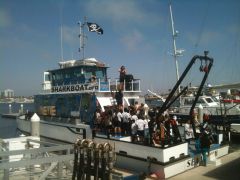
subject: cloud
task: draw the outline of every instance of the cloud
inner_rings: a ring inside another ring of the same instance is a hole
[[[5,28],[10,26],[11,24],[11,18],[7,11],[1,8],[0,11],[0,28]]]
[[[156,13],[153,12],[149,10],[138,1],[128,1],[130,0],[124,1],[125,0],[117,1],[111,1],[105,0],[97,1],[99,0],[94,1],[94,0],[86,4],[85,8],[89,15],[110,21],[111,21],[113,25],[117,27],[126,26],[130,24],[146,26],[146,25],[151,26],[155,26],[162,22],[161,16],[156,16]],[[153,3],[149,0],[149,4]],[[149,23],[150,21],[151,19],[151,23]]]
[[[86,6],[87,11],[91,13],[88,14],[91,14],[95,16],[98,16],[110,19],[115,22],[124,21],[129,21],[129,19],[133,19],[136,21],[141,21],[144,15],[143,14],[135,2],[136,1],[90,1]]]
[[[121,38],[121,41],[126,47],[129,51],[134,51],[138,49],[141,44],[143,44],[144,39],[142,34],[139,31],[135,30],[133,32],[128,34],[125,36]]]

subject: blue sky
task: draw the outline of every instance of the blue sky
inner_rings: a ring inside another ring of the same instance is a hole
[[[86,1],[68,0],[46,0],[42,1],[36,0],[1,0],[0,6],[0,91],[9,88],[14,90],[16,95],[34,95],[41,91],[41,84],[43,80],[43,71],[56,68],[61,58],[60,27],[63,26],[63,53],[64,59],[79,59],[79,29],[77,22],[82,21],[85,15],[88,22],[95,22],[103,28],[105,34],[101,35],[90,32],[86,33],[88,37],[85,52],[86,57],[94,57],[110,65],[108,76],[114,79],[118,77],[118,68],[122,65],[126,66],[128,73],[133,74],[135,78],[140,78],[143,94],[149,89],[159,92],[163,92],[173,87],[176,81],[175,64],[173,57],[169,54],[173,51],[169,7],[169,0],[90,0]],[[240,0],[172,0],[172,7],[175,25],[175,29],[180,32],[176,42],[178,49],[185,49],[184,56],[178,58],[180,75],[194,54],[203,55],[204,50],[210,50],[209,56],[214,57],[214,64],[207,83],[213,84],[234,83],[240,82]],[[196,63],[195,67],[191,70],[183,85],[190,83],[198,85],[203,74],[198,71],[200,64]]]

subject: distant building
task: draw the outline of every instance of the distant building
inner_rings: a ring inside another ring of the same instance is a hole
[[[5,91],[4,89],[3,96],[6,98],[13,98],[14,96],[14,91],[10,89],[6,89]]]
[[[1,98],[4,98],[4,93],[5,92],[1,91]]]

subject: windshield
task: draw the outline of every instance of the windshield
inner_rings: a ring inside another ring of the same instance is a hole
[[[208,97],[210,98],[206,98],[204,99],[208,102],[206,103],[210,103],[214,102],[212,98]]]
[[[212,99],[216,102],[219,102],[219,100],[215,97],[213,95]]]

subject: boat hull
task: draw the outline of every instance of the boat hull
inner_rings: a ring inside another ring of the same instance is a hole
[[[41,121],[40,122],[40,137],[64,143],[74,143],[78,139],[94,139],[94,141],[101,143],[107,142],[111,144],[115,147],[115,152],[119,153],[123,153],[132,156],[137,157],[141,157],[147,159],[150,157],[154,158],[158,161],[164,163],[168,162],[172,159],[178,159],[184,156],[188,155],[188,143],[180,143],[176,145],[163,148],[151,146],[144,145],[136,143],[133,143],[127,140],[131,138],[122,138],[114,137],[108,138],[105,136],[97,135],[93,137],[91,131],[90,126],[84,124],[72,125],[62,123]],[[31,121],[17,118],[18,129],[27,134],[31,134]]]
[[[163,148],[143,145],[132,143],[127,141],[126,138],[109,138],[98,136],[92,136],[91,130],[89,126],[84,124],[72,125],[54,122],[48,122],[40,120],[40,138],[46,139],[60,143],[74,143],[77,139],[81,139],[86,138],[92,139],[96,142],[101,143],[107,142],[111,144],[115,149],[117,156],[116,160],[115,167],[121,168],[137,172],[142,172],[148,175],[152,175],[158,178],[167,178],[183,172],[194,167],[199,166],[201,156],[199,155],[190,156],[188,153],[188,143],[181,143],[176,145]],[[31,134],[31,121],[23,119],[17,118],[18,129],[23,132],[27,134]],[[228,153],[228,146],[222,147],[211,152],[212,155],[218,158]],[[85,132],[82,130],[85,129]]]

